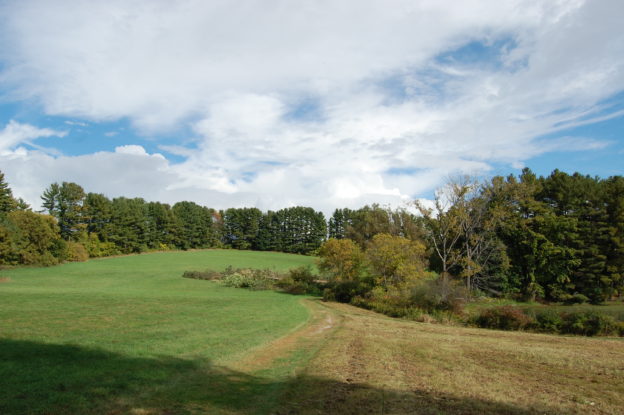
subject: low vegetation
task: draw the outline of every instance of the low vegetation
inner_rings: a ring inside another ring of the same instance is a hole
[[[234,268],[229,265],[223,272],[218,272],[213,270],[199,271],[185,271],[182,276],[188,278],[218,281],[222,283],[224,286],[238,288],[247,288],[253,290],[275,290],[291,294],[297,294],[320,295],[325,284],[313,271],[311,265],[294,268],[284,272],[277,271],[274,269]]]
[[[572,334],[590,336],[600,335],[605,336],[624,336],[624,321],[618,321],[614,317],[596,310],[586,311],[560,311],[545,307],[539,310],[529,310],[514,306],[503,306],[484,309],[473,321],[478,327],[506,330],[528,330],[547,333],[564,334]]]

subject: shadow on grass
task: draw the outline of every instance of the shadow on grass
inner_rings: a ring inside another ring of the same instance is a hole
[[[289,380],[277,381],[247,374],[212,365],[206,361],[195,361],[171,358],[131,358],[118,354],[70,345],[55,345],[24,341],[0,339],[0,414],[161,414],[220,413],[257,414],[265,413],[284,414],[312,413],[343,414],[400,414],[404,413],[427,414],[451,413],[462,414],[509,414],[556,413],[546,408],[524,409],[509,405],[481,400],[437,394],[417,390],[409,393],[376,388],[365,385],[304,376]]]

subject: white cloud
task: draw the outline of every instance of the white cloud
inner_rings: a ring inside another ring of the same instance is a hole
[[[87,127],[88,125],[89,124],[84,122],[78,121],[67,120],[66,119],[65,124],[72,126]]]
[[[58,131],[46,128],[38,128],[28,124],[25,124],[10,120],[3,130],[0,131],[0,154],[10,154],[14,148],[21,144],[31,144],[31,141],[38,138],[55,136],[59,137],[63,137],[68,133],[64,131]]]
[[[520,167],[525,160],[548,151],[598,149],[609,144],[591,137],[546,139],[540,137],[575,126],[619,115],[602,101],[624,88],[624,33],[620,28],[624,5],[620,0],[547,2],[511,0],[506,1],[360,0],[334,2],[244,1],[234,7],[227,1],[163,1],[51,2],[42,1],[6,2],[0,14],[3,70],[0,81],[12,98],[39,101],[47,113],[92,121],[128,118],[141,134],[156,137],[181,130],[193,132],[193,148],[185,147],[190,139],[158,147],[187,160],[174,165],[136,145],[118,146],[115,152],[76,157],[51,157],[27,151],[25,164],[40,163],[56,173],[50,177],[38,176],[38,165],[30,172],[48,184],[53,176],[81,182],[88,190],[118,192],[166,201],[183,196],[217,207],[245,204],[274,209],[291,204],[305,204],[325,209],[373,202],[400,203],[432,189],[453,172],[489,172],[494,161]],[[485,60],[439,59],[441,54],[460,49],[471,41],[482,42],[496,55]],[[33,184],[24,178],[19,184],[34,189]],[[95,169],[93,176],[79,172],[83,169]],[[117,167],[114,173],[108,171],[105,162]],[[126,185],[114,177],[130,177]]]
[[[147,153],[143,147],[139,145],[126,145],[122,146],[119,146],[115,148],[115,153],[120,154],[127,154],[132,155],[143,156],[147,155]]]

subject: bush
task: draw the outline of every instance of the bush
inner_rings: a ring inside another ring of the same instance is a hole
[[[462,314],[464,305],[469,294],[463,284],[453,281],[438,278],[433,280],[427,280],[423,281],[412,288],[410,302],[417,307],[428,312],[439,311],[448,311],[457,314]]]
[[[222,274],[222,281],[225,286],[237,288],[247,288],[257,290],[264,290],[273,288],[276,281],[280,279],[281,275],[274,271],[267,269],[262,270],[258,269],[238,269],[234,270],[232,267],[228,267]]]
[[[562,332],[565,333],[589,336],[602,335],[620,335],[620,324],[611,316],[589,311],[591,312],[579,312],[565,313],[562,315],[563,321]]]
[[[312,268],[309,266],[303,266],[289,270],[288,275],[293,281],[308,284],[313,284],[317,281],[317,276],[312,272]]]
[[[560,313],[553,310],[545,310],[537,312],[534,317],[535,320],[534,327],[537,331],[548,333],[560,333],[564,325],[564,321]]]
[[[307,284],[295,281],[291,277],[287,277],[280,280],[275,283],[276,288],[280,289],[281,291],[289,294],[298,295],[308,294],[310,290],[313,291],[312,295],[316,294],[317,296],[320,292],[318,289],[314,290],[315,287],[311,287]]]
[[[185,271],[182,276],[183,278],[187,278],[205,280],[217,280],[221,278],[221,274],[219,272],[211,270],[207,270],[205,271]]]
[[[335,301],[343,303],[349,303],[354,298],[358,296],[363,297],[371,290],[372,285],[366,280],[354,280],[352,281],[335,281],[329,284],[323,294],[323,299],[326,300]]]
[[[119,255],[121,252],[114,242],[104,242],[100,241],[98,236],[94,233],[92,233],[87,236],[83,238],[79,241],[84,245],[87,251],[90,258],[111,256],[115,255]]]
[[[304,266],[289,270],[288,275],[276,281],[274,285],[282,291],[290,294],[299,295],[307,294],[308,295],[320,296],[322,292],[322,284],[316,280],[317,276],[313,274],[311,267],[307,266]]]
[[[410,316],[413,313],[410,308],[404,305],[394,303],[390,301],[376,300],[367,299],[357,296],[352,299],[351,304],[355,306],[374,311],[388,316],[401,318]]]
[[[351,303],[353,305],[367,309],[393,317],[407,317],[410,313],[411,305],[408,296],[403,292],[395,288],[384,289],[383,287],[377,286],[370,291],[366,296],[356,296],[352,298]]]
[[[519,330],[531,327],[535,324],[535,321],[529,316],[525,314],[521,308],[510,306],[502,306],[498,307],[494,307],[483,310],[477,318],[475,322],[479,327],[486,328],[506,330]]]
[[[570,295],[564,299],[563,303],[569,305],[576,304],[580,304],[587,303],[590,301],[588,297],[584,295],[579,293],[574,293],[576,294]]]
[[[73,262],[83,262],[88,260],[89,256],[87,250],[81,243],[73,242],[67,242],[66,249],[66,260]]]

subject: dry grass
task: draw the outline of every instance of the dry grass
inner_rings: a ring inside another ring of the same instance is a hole
[[[503,413],[508,414],[621,414],[624,391],[624,342],[616,339],[598,339],[472,329],[399,321],[341,304],[326,304],[327,310],[335,314],[340,322],[320,350],[293,384],[279,413],[330,414],[437,414],[441,413],[462,414]]]

